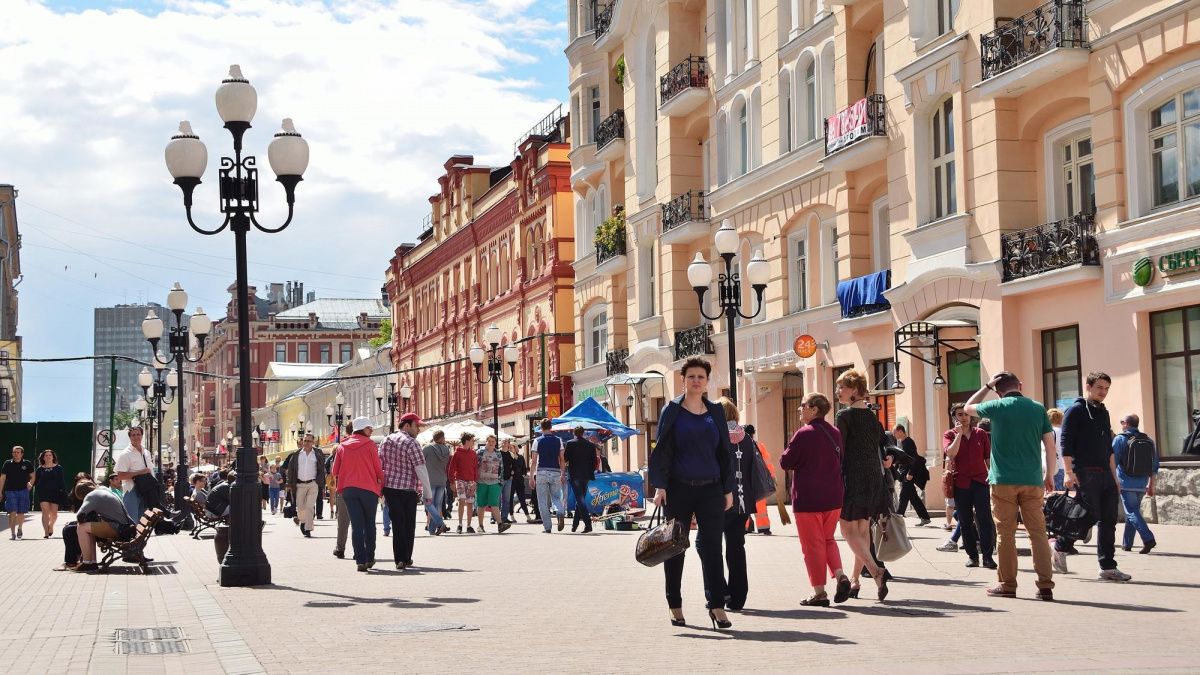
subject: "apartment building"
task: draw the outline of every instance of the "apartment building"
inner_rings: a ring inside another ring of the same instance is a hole
[[[831,392],[835,377],[850,366],[866,371],[882,421],[907,423],[931,466],[939,467],[947,410],[1002,368],[1021,374],[1027,395],[1062,406],[1080,394],[1086,373],[1103,369],[1114,377],[1108,404],[1115,416],[1137,412],[1165,456],[1158,515],[1166,520],[1195,518],[1199,504],[1186,482],[1194,477],[1181,453],[1200,395],[1200,238],[1196,227],[1200,190],[1200,23],[1200,2],[1081,0],[905,3],[898,0],[716,0],[685,2],[612,0],[570,3],[570,106],[581,115],[571,159],[577,218],[576,302],[580,348],[574,375],[577,396],[595,394],[647,435],[615,450],[629,466],[642,466],[658,408],[681,389],[673,372],[686,355],[707,354],[714,362],[714,390],[728,386],[728,331],[702,318],[685,269],[697,253],[715,265],[714,233],[722,221],[732,221],[743,241],[733,263],[743,276],[752,253],[761,249],[772,271],[761,309],[743,283],[743,311],[755,318],[737,321],[735,370],[740,404],[769,447],[780,449],[799,422],[794,408],[805,391]],[[811,358],[798,359],[792,343],[806,334],[820,346]]]
[[[20,256],[21,242],[17,218],[16,202],[19,192],[14,186],[0,183],[0,422],[20,422],[23,403],[23,364],[18,360],[22,355],[22,338],[17,335],[18,325],[18,294],[17,287],[23,279]]]
[[[412,408],[425,419],[451,421],[470,417],[491,424],[495,399],[501,430],[514,436],[526,436],[537,418],[556,415],[570,405],[567,375],[573,364],[572,270],[567,264],[574,254],[572,206],[568,162],[570,119],[558,109],[517,139],[511,164],[495,167],[480,165],[469,155],[453,155],[444,164],[438,192],[430,197],[431,217],[417,243],[398,246],[387,271],[385,290],[391,302],[394,331],[392,359],[402,381],[413,388]],[[486,365],[478,374],[467,358],[474,343],[486,347],[484,333],[493,324],[500,329],[498,358],[507,344],[519,350],[515,370],[506,365],[494,399],[491,384],[480,384],[478,377],[488,378]]]

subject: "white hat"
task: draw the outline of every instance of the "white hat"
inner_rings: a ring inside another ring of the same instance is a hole
[[[365,416],[356,417],[352,422],[352,431],[355,432],[361,431],[369,427],[373,429],[373,424],[370,418]]]

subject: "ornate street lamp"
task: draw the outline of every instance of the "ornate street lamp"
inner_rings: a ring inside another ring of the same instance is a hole
[[[377,385],[373,388],[373,392],[377,405],[378,411],[382,413],[386,410],[389,414],[389,434],[395,432],[395,413],[399,404],[396,388],[395,375],[387,377],[388,390],[385,392],[383,385]],[[405,406],[407,408],[407,397],[406,395]],[[386,395],[386,405],[383,403]]]
[[[484,338],[489,347],[485,349],[477,343],[470,348],[469,357],[473,365],[477,381],[482,384],[491,383],[492,395],[493,429],[498,442],[499,438],[498,407],[499,384],[511,382],[515,375],[515,364],[519,356],[517,348],[511,344],[504,347],[502,351],[503,361],[499,353],[500,348],[501,330],[493,323],[484,332]],[[509,375],[506,380],[503,376],[503,363],[509,365]],[[487,365],[487,377],[482,376],[482,370],[485,360]]]
[[[172,368],[164,374],[165,367],[160,360],[162,353],[158,352],[154,360],[155,368],[153,372],[147,367],[143,367],[138,376],[138,384],[143,392],[143,397],[139,397],[149,413],[149,446],[156,459],[156,475],[159,481],[163,482],[161,447],[162,443],[160,430],[162,417],[165,409],[177,399],[178,381],[176,370]]]
[[[292,221],[295,189],[307,167],[309,154],[307,142],[296,131],[291,120],[286,118],[268,148],[269,163],[285,191],[288,214],[283,224],[269,229],[257,222],[255,215],[258,210],[258,170],[254,156],[242,157],[242,140],[257,109],[257,93],[243,76],[239,66],[233,65],[215,95],[217,110],[233,140],[234,158],[222,157],[219,173],[220,211],[225,221],[216,229],[202,229],[192,219],[192,195],[207,165],[207,150],[187,121],[180,123],[179,132],[165,148],[166,166],[182,191],[188,223],[198,233],[214,236],[229,227],[234,234],[237,296],[239,397],[243,409],[240,415],[240,439],[250,441],[252,397],[246,236],[252,226],[266,233],[282,232]],[[237,478],[231,493],[230,528],[230,546],[220,569],[221,586],[246,586],[271,583],[271,565],[262,549],[261,522],[257,468],[253,448],[238,447]]]
[[[720,311],[714,316],[709,316],[704,309],[704,296],[712,279],[712,269],[701,253],[697,253],[687,270],[688,280],[697,294],[700,313],[708,320],[715,321],[725,317],[728,336],[728,359],[730,399],[737,402],[735,346],[735,318],[740,317],[747,320],[753,319],[762,310],[762,298],[769,279],[769,265],[762,256],[761,250],[756,250],[752,259],[747,266],[747,277],[756,295],[757,307],[754,313],[748,315],[741,312],[741,281],[739,273],[733,270],[733,261],[740,243],[736,230],[730,220],[726,219],[715,235],[715,243],[718,254],[723,258],[725,270],[719,277],[718,286]]]
[[[324,411],[327,418],[327,424],[334,426],[335,432],[335,442],[340,444],[342,429],[345,421],[348,416],[344,414],[345,397],[339,391],[335,397],[336,410],[333,405],[327,405]]]
[[[167,298],[167,305],[174,318],[174,325],[169,329],[168,340],[169,357],[165,360],[159,360],[158,344],[163,334],[164,322],[151,309],[142,323],[143,334],[156,354],[155,364],[170,365],[174,362],[178,388],[182,391],[185,364],[198,362],[201,358],[211,326],[209,318],[200,306],[185,325],[182,320],[189,296],[176,281]],[[188,454],[184,446],[185,430],[185,409],[183,398],[179,397],[177,420],[177,431],[180,447],[177,453],[176,478],[174,493],[175,508],[186,512],[184,499],[188,496]],[[196,339],[198,348],[193,357],[191,341],[192,335]]]

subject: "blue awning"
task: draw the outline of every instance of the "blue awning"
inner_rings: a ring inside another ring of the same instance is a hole
[[[841,308],[842,318],[853,318],[886,310],[890,308],[890,304],[883,293],[890,288],[891,273],[890,269],[839,282],[837,289],[837,295]]]

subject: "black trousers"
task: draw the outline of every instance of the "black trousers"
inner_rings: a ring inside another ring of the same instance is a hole
[[[986,484],[972,481],[968,488],[954,487],[954,496],[965,550],[969,558],[975,560],[981,552],[985,559],[992,558],[996,532],[990,504],[990,487]]]
[[[1076,472],[1080,497],[1086,501],[1096,521],[1095,532],[1098,562],[1101,570],[1116,569],[1115,552],[1115,530],[1118,517],[1118,504],[1120,500],[1120,492],[1115,482],[1110,469],[1085,467]],[[1064,550],[1073,545],[1074,541],[1063,538],[1058,538],[1055,546],[1057,550]]]
[[[575,500],[575,504],[574,515],[572,525],[572,531],[574,532],[580,523],[584,524],[586,530],[592,530],[592,525],[590,515],[586,501],[589,479],[582,479],[570,478],[570,484]]]
[[[71,565],[78,563],[81,557],[81,550],[78,539],[77,530],[77,522],[73,520],[62,528],[62,535],[64,543],[64,563]]]
[[[384,487],[382,492],[390,514],[393,529],[392,544],[395,562],[411,565],[416,529],[416,509],[419,501],[417,491],[397,489]]]
[[[664,509],[667,519],[675,519],[688,528],[694,515],[697,523],[696,551],[700,559],[708,609],[724,607],[727,591],[721,555],[724,519],[724,492],[717,482],[702,486],[694,486],[673,482],[667,488],[667,499]],[[681,583],[686,551],[664,562],[666,600],[670,608],[682,608]]]
[[[897,512],[900,515],[904,515],[908,504],[911,502],[919,518],[923,520],[929,520],[927,509],[918,492],[917,487],[912,481],[902,481]]]
[[[526,503],[526,476],[514,477],[511,482],[510,498],[509,499],[511,505],[510,514],[515,513],[518,508],[524,513],[527,518],[529,517],[528,505]]]
[[[318,518],[323,518],[324,502],[325,502],[326,492],[323,485],[318,485],[317,495],[315,507],[315,516]]]
[[[728,572],[726,587],[727,607],[734,610],[739,610],[744,607],[748,593],[747,559],[745,549],[746,533],[745,522],[749,514],[741,513],[736,506],[724,512],[723,535],[725,550],[725,562]],[[697,548],[702,545],[698,541]]]

